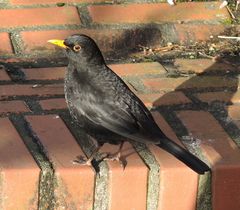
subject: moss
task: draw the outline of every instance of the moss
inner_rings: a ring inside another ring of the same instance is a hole
[[[229,18],[223,20],[220,22],[224,25],[231,25],[233,22],[233,20]]]
[[[212,193],[211,192],[211,172],[209,172],[204,175],[200,175],[199,180],[198,190],[197,201],[197,210],[210,210],[212,209],[211,198]]]
[[[38,210],[54,209],[54,202],[55,204],[54,195],[54,175],[53,177],[54,171],[52,165],[50,161],[47,156],[46,152],[40,142],[36,134],[32,131],[31,127],[28,123],[22,116],[16,115],[12,115],[10,118],[15,127],[19,133],[25,144],[35,160],[41,169],[40,177],[39,182],[38,203]]]
[[[62,7],[66,5],[64,2],[59,2],[55,4],[59,7]]]
[[[158,209],[158,205],[160,189],[160,167],[155,158],[148,149],[145,145],[137,143],[133,143],[134,147],[138,153],[150,170],[149,171],[148,176],[148,180],[147,199],[147,210],[154,210]]]

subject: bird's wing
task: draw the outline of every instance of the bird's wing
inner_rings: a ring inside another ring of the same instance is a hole
[[[147,143],[149,141],[155,143],[159,143],[159,139],[163,135],[154,121],[150,113],[145,106],[140,100],[114,72],[107,73],[104,80],[96,79],[98,75],[93,75],[85,80],[88,81],[95,79],[95,81],[87,84],[82,85],[75,89],[74,100],[72,100],[74,104],[73,106],[79,114],[77,115],[82,115],[93,124],[99,125],[111,131],[136,141]],[[82,78],[78,75],[75,75],[75,78]]]
[[[103,103],[99,103],[99,100],[98,103],[88,103],[86,107],[81,107],[81,109],[84,109],[84,115],[87,119],[93,123],[101,126],[111,131],[136,141],[145,143],[149,141],[153,143],[158,143],[155,138],[152,138],[152,133],[147,130],[141,124],[131,111],[127,104],[123,104],[115,101],[116,102],[103,101]]]

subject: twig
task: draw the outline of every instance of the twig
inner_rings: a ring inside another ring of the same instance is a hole
[[[216,57],[211,56],[201,52],[198,52],[198,54],[203,56],[207,58],[209,58],[213,60],[215,60]]]
[[[163,47],[155,48],[154,50],[155,52],[164,51],[169,51],[175,49],[173,48],[177,48],[180,46],[178,45],[172,45]]]
[[[235,15],[233,13],[229,7],[227,5],[226,7],[229,13],[233,19],[236,19]]]
[[[228,36],[218,36],[218,38],[223,39],[234,39],[238,41],[240,41],[240,37]]]
[[[238,10],[239,2],[240,4],[239,0],[237,0],[235,10],[236,12]]]

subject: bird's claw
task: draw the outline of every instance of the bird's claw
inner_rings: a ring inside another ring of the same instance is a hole
[[[91,163],[92,159],[88,159],[83,156],[77,156],[75,160],[72,161],[73,164],[84,165],[92,166],[91,165]]]
[[[124,170],[126,166],[126,161],[125,161],[122,159],[120,154],[119,153],[114,155],[110,154],[106,154],[108,155],[102,160],[116,161],[120,163],[121,167],[123,167]]]
[[[105,160],[116,161],[120,161],[120,155],[118,154],[115,155],[109,154],[108,153],[104,159]]]

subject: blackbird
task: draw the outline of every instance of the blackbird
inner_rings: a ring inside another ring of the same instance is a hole
[[[150,112],[143,103],[128,87],[121,78],[110,69],[106,64],[99,48],[93,39],[83,34],[70,35],[66,40],[49,40],[48,42],[59,46],[65,48],[66,54],[68,58],[69,62],[65,79],[65,97],[71,114],[81,125],[85,130],[90,128],[96,132],[110,132],[118,134],[124,137],[130,141],[134,141],[149,144],[154,144],[170,153],[188,166],[197,173],[202,174],[210,169],[205,163],[170,139],[163,133],[155,122]],[[120,155],[122,144],[121,145],[118,154],[115,158],[118,159]],[[88,165],[95,153],[87,161]]]

